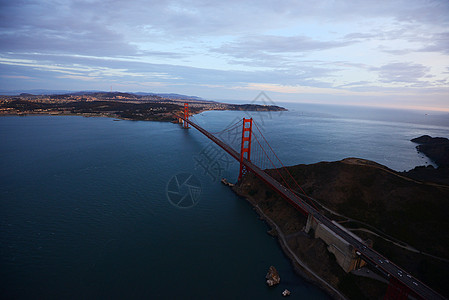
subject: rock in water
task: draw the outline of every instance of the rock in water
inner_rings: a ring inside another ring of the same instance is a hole
[[[285,289],[282,293],[283,296],[285,297],[290,296],[291,292],[287,289]]]
[[[277,271],[274,266],[270,266],[269,270],[266,276],[266,284],[267,282],[268,286],[272,286],[276,285],[280,283],[280,277]]]

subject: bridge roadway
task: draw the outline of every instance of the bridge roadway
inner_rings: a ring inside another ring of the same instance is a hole
[[[251,171],[259,178],[267,184],[289,202],[298,210],[306,215],[310,214],[320,223],[324,225],[354,247],[359,252],[362,259],[379,270],[385,276],[389,278],[393,277],[409,289],[414,295],[424,299],[446,299],[442,296],[404,270],[399,267],[371,248],[367,247],[365,243],[356,238],[348,232],[336,225],[329,219],[323,215],[297,195],[285,187],[272,177],[251,162],[244,158],[243,163],[247,169]],[[240,154],[222,141],[198,125],[176,114],[175,116],[182,119],[195,128],[223,149],[239,162],[240,160]]]

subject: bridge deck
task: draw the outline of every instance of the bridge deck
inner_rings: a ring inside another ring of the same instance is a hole
[[[375,267],[388,278],[393,277],[405,286],[417,296],[423,299],[445,299],[445,298],[420,281],[413,277],[407,272],[391,262],[386,258],[347,232],[342,229],[306,202],[296,194],[289,190],[276,180],[251,162],[244,158],[242,163],[259,178],[267,184],[298,210],[306,215],[311,214],[313,218],[327,227],[333,232],[345,240],[355,248],[360,253],[361,258],[371,265]],[[223,149],[240,163],[240,154],[222,141],[198,125],[178,115],[175,116],[182,119],[195,128]]]

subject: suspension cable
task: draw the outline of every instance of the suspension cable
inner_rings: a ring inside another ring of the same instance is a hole
[[[235,129],[235,128],[238,124],[239,126],[242,121],[243,120],[238,120],[238,121],[230,125],[224,129],[220,131],[216,132],[210,132],[211,134],[218,135],[216,134],[222,133],[226,131],[230,131],[234,129]],[[232,128],[233,126],[234,128]]]
[[[302,188],[291,174],[288,169],[287,169],[279,158],[274,151],[262,133],[258,126],[256,122],[254,122],[255,125],[260,134],[270,149],[282,166],[283,169],[285,170],[296,185],[309,200],[309,201],[314,207],[314,208],[318,210],[318,209],[313,201],[311,201],[309,196],[307,194]],[[291,187],[290,189],[292,190]]]

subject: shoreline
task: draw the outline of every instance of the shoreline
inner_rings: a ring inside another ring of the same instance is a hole
[[[237,188],[231,188],[240,198],[243,198],[249,203],[259,216],[259,218],[268,224],[271,229],[267,233],[276,238],[284,254],[288,257],[291,262],[296,273],[304,279],[309,282],[315,285],[326,292],[327,294],[335,299],[348,299],[348,298],[312,270],[310,268],[307,264],[298,257],[288,245],[284,234],[276,223],[264,213],[260,207],[256,203],[253,197],[244,194],[239,192]],[[276,234],[271,233],[275,229]]]
[[[26,113],[0,113],[0,117],[6,117],[10,116],[15,117],[40,116],[78,116],[88,118],[109,118],[118,120],[131,121],[140,121],[161,122],[172,122],[176,120],[164,119],[137,119],[122,117],[116,115],[112,115],[97,113],[62,113],[40,112],[28,112]]]
[[[64,101],[42,102],[18,98],[4,99],[0,98],[0,115],[14,115],[18,116],[35,115],[79,115],[87,117],[108,117],[126,120],[145,121],[155,121],[172,122],[177,120],[174,114],[182,114],[184,107],[180,102],[148,102],[138,103],[126,101],[97,99],[89,101],[72,101],[68,102]],[[201,102],[194,102],[189,107],[190,116],[207,111],[287,111],[285,108],[273,105],[268,106],[255,104],[234,104]]]
[[[32,116],[40,116],[38,115],[47,116],[80,116],[88,118],[95,117],[110,118],[118,120],[135,121],[165,122],[178,123],[177,118],[170,115],[170,117],[162,116],[156,116],[153,118],[146,118],[140,119],[136,118],[122,117],[118,115],[114,114],[87,112],[74,113],[70,112],[67,113],[63,111],[28,111],[23,113],[16,113],[18,112],[8,113],[0,112],[0,117],[15,116],[21,117]],[[191,116],[189,117],[198,115],[204,112],[217,111],[252,111],[269,112],[273,110],[250,110],[228,109],[219,109],[221,110],[213,109],[201,109],[197,111],[188,115]],[[288,111],[285,108],[284,111]],[[181,113],[181,111],[177,113]]]

